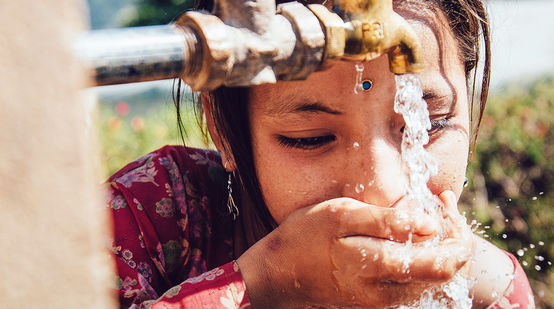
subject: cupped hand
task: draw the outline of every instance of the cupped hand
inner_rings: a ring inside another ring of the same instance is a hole
[[[423,213],[369,205],[350,198],[338,198],[295,211],[277,228],[249,249],[237,260],[254,308],[289,308],[318,305],[330,307],[349,307],[380,308],[404,302],[416,298],[428,285],[450,279],[469,259],[473,239],[463,225],[458,223],[460,219],[456,209],[456,201],[447,193],[440,196],[445,206],[444,216],[439,221]],[[429,247],[428,242],[437,236],[439,225],[447,226],[445,234],[434,249]]]

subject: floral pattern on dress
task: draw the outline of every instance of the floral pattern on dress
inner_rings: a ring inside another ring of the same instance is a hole
[[[151,282],[152,275],[153,273],[151,268],[148,264],[144,262],[140,262],[137,267],[136,270],[149,282]]]
[[[172,240],[162,245],[163,254],[164,256],[165,265],[164,265],[166,270],[171,271],[177,266],[177,263],[181,255],[182,249],[181,245],[176,240]]]
[[[185,280],[184,282],[189,283],[196,283],[200,282],[204,280],[213,280],[218,276],[224,274],[224,270],[219,268],[215,268],[198,276]]]
[[[233,300],[242,299],[241,306],[248,302],[240,272],[234,270],[232,258],[231,222],[229,218],[212,215],[224,201],[226,184],[225,173],[219,156],[215,151],[172,146],[167,146],[130,163],[107,180],[108,189],[105,201],[114,222],[113,235],[106,239],[106,245],[113,255],[117,269],[117,286],[121,308],[215,308],[222,307],[221,298],[230,299],[225,286],[233,284],[236,288]],[[193,284],[185,280],[203,275],[206,280]],[[214,229],[219,231],[217,244],[212,238]],[[230,269],[224,273],[220,273],[224,269]],[[207,271],[218,266],[217,270]]]
[[[127,203],[127,202],[122,195],[118,195],[114,197],[109,204],[109,205],[112,209],[117,210],[124,208],[129,205]]]
[[[123,185],[128,188],[132,186],[135,182],[147,183],[151,183],[155,185],[155,186],[159,186],[155,180],[155,176],[157,175],[157,171],[152,162],[152,156],[148,156],[146,159],[146,164],[126,173],[120,177],[115,180]]]
[[[156,205],[156,213],[163,217],[173,217],[174,215],[174,207],[172,199],[164,198],[163,199],[157,202]]]

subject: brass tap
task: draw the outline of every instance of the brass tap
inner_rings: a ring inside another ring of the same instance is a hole
[[[321,5],[313,4],[308,6],[319,19],[326,36],[326,58],[336,58],[357,61],[370,61],[385,53],[389,53],[390,71],[396,74],[423,72],[423,57],[418,39],[406,20],[393,10],[392,0],[334,0],[334,14]]]

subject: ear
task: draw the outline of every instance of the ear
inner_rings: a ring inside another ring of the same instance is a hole
[[[222,158],[222,162],[227,172],[232,172],[236,170],[236,166],[233,155],[229,150],[230,148],[225,138],[220,135],[216,127],[215,122],[213,111],[213,108],[210,96],[206,93],[202,91],[200,98],[202,102],[203,111],[206,119],[206,123],[208,130],[213,142],[217,149],[220,153]]]

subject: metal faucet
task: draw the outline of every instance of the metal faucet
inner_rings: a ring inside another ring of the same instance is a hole
[[[392,0],[335,0],[333,11],[341,17],[343,31],[332,31],[327,36],[327,41],[342,41],[345,35],[345,43],[344,48],[333,48],[333,52],[327,56],[356,61],[370,61],[385,53],[389,53],[390,71],[396,74],[423,72],[423,59],[419,42],[416,35],[409,25],[407,21],[393,10]],[[319,5],[309,5],[310,9],[317,15],[325,28],[327,23],[340,24],[332,14]]]
[[[278,80],[294,80],[305,79],[313,72],[323,68],[327,59],[341,59],[353,61],[369,61],[385,53],[389,54],[391,72],[398,74],[422,72],[423,68],[421,48],[415,34],[406,21],[392,9],[392,0],[335,0],[333,13],[323,5],[315,4],[305,6],[297,2],[282,3],[275,8],[275,0],[215,0],[213,13],[194,11],[187,12],[173,25],[153,27],[131,28],[121,30],[93,31],[83,36],[76,45],[77,53],[93,68],[95,85],[102,85],[180,77],[195,91],[214,89],[222,85],[231,86],[248,86],[265,83],[274,83]],[[162,43],[153,43],[163,36]]]

